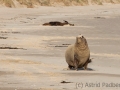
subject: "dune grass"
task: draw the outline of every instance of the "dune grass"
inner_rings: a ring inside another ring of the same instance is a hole
[[[3,4],[7,7],[14,7],[15,6],[12,0],[0,0],[0,4]]]
[[[40,0],[17,0],[21,5],[25,5],[29,8],[33,8],[35,4],[36,5],[40,5]]]
[[[70,5],[79,6],[77,5],[81,6],[85,5],[89,5],[89,4],[88,0],[15,0],[18,2],[22,5],[24,5],[28,8],[32,8],[36,6],[61,6],[59,5],[66,6],[72,6]],[[91,5],[92,4],[102,5],[104,3],[102,2],[111,3],[115,3],[113,4],[118,3],[116,4],[120,3],[120,0],[89,0],[91,1]],[[14,2],[14,0],[0,0],[0,4],[3,4],[8,7],[15,7]]]

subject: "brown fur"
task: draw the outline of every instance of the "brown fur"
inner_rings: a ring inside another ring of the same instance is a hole
[[[84,67],[84,69],[87,69],[88,62],[89,64],[91,62],[90,55],[90,51],[86,40],[83,36],[79,37],[80,36],[76,37],[76,41],[75,44],[68,46],[68,47],[65,53],[66,62],[68,63],[68,68],[70,69],[75,68],[77,71],[79,67],[80,68]]]
[[[62,22],[64,23],[57,21],[51,21],[53,22],[44,23],[43,26],[63,26],[67,25],[74,26],[74,24],[67,23],[69,22],[67,21]]]

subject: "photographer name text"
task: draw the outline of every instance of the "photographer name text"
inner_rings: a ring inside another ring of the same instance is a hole
[[[104,88],[120,88],[120,83],[114,83],[110,82],[112,83],[99,82],[91,83],[92,82],[88,83],[84,83],[80,82],[82,83],[76,83],[76,89],[81,88],[89,88],[87,87],[91,88],[95,87],[96,88],[101,88],[99,87]]]

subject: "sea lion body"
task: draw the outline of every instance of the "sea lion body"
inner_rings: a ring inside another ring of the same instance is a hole
[[[53,22],[44,23],[43,26],[74,26],[74,24],[71,24],[67,21],[62,22],[64,23],[57,21],[51,21]]]
[[[66,61],[68,64],[69,69],[75,68],[76,69],[84,67],[84,69],[87,69],[88,62],[89,64],[91,62],[90,57],[90,52],[86,39],[82,36],[80,37],[76,37],[76,43],[72,45],[68,46],[67,50],[66,48],[65,57]]]

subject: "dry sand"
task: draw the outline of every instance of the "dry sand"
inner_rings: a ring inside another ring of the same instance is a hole
[[[0,49],[0,90],[76,90],[80,90],[81,88],[84,90],[119,90],[120,88],[120,40],[120,5],[104,5],[102,6],[87,6],[79,7],[81,6],[63,7],[41,7],[32,9],[20,8],[13,9],[5,8],[0,8]],[[91,52],[91,58],[93,58],[93,62],[89,64],[89,70],[87,71],[81,70],[77,71],[71,70],[66,70],[68,64],[65,62],[64,53],[66,48],[68,44],[73,44],[75,41],[75,37],[79,34],[83,34],[86,38],[88,42]],[[61,21],[66,20],[76,25],[69,27],[67,26],[64,27],[60,26],[53,27],[47,26],[42,26],[43,23],[51,21]],[[116,84],[116,86],[113,85]]]

